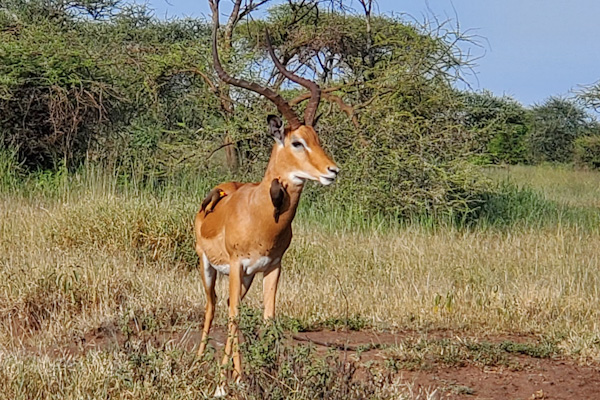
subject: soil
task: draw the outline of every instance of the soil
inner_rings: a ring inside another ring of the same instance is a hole
[[[521,354],[511,354],[511,365],[518,365],[518,368],[504,366],[482,366],[467,362],[456,366],[449,366],[442,363],[435,363],[424,370],[399,370],[397,374],[403,381],[413,383],[415,391],[420,389],[428,393],[435,391],[438,399],[484,399],[563,400],[600,399],[600,365],[581,365],[575,360],[564,357],[537,358]],[[369,331],[338,331],[323,330],[299,333],[290,337],[290,342],[297,344],[310,343],[323,353],[333,348],[338,350],[341,356],[350,358],[359,349],[363,349],[359,362],[373,361],[382,363],[386,357],[382,348],[410,338],[417,340],[424,334],[417,332],[384,333]],[[121,332],[111,327],[102,327],[61,348],[54,349],[47,354],[57,356],[80,355],[91,349],[108,349],[115,346],[122,346],[126,339]],[[200,332],[196,330],[161,332],[150,334],[144,333],[144,339],[152,342],[155,347],[160,348],[166,344],[192,351],[197,348],[201,338]],[[474,340],[498,343],[508,340],[518,343],[532,343],[536,338],[532,336],[513,335],[470,338]],[[222,347],[226,336],[223,328],[217,327],[211,333],[212,339],[211,344],[218,349]],[[456,332],[436,331],[427,333],[427,339],[457,338]],[[464,331],[460,337],[464,339]]]
[[[431,370],[423,371],[399,371],[404,380],[414,383],[417,388],[425,389],[430,393],[437,388],[441,399],[524,399],[528,400],[547,399],[557,399],[572,400],[579,399],[600,399],[600,366],[596,365],[585,366],[565,358],[536,358],[523,355],[514,355],[515,361],[521,367],[517,370],[505,367],[479,367],[468,363],[459,367],[450,367],[435,364]],[[395,334],[367,332],[342,332],[323,331],[298,334],[295,339],[308,340],[322,347],[329,346],[348,346],[355,349],[357,346],[394,344],[408,337],[420,337],[414,332],[404,332]],[[506,335],[477,338],[494,343],[510,340],[519,343],[531,341],[532,337],[517,335]],[[429,338],[447,338],[456,337],[450,331],[428,332]],[[379,350],[370,350],[362,354],[361,360],[382,358]]]

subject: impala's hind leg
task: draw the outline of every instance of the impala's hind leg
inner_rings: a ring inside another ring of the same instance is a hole
[[[246,275],[242,277],[241,286],[241,290],[240,301],[242,301],[248,292],[251,286],[254,279],[255,275]],[[227,304],[229,308],[229,299],[228,297]]]
[[[209,334],[214,315],[216,300],[216,293],[215,288],[217,272],[210,264],[206,256],[203,252],[201,256],[202,270],[202,279],[206,294],[206,304],[204,325],[202,333],[202,338],[198,352],[198,357],[202,356],[206,348]]]
[[[237,260],[232,260],[230,264],[229,285],[229,313],[228,334],[222,366],[229,364],[230,359],[233,359],[233,378],[239,380],[242,374],[241,359],[239,349],[239,329],[238,325],[239,305],[241,299],[243,271],[241,263]]]
[[[281,269],[281,265],[280,263],[273,267],[269,270],[265,272],[263,280],[264,314],[264,319],[267,320],[275,318],[275,308],[277,289]]]

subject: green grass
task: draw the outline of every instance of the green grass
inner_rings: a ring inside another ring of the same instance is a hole
[[[596,209],[600,208],[600,174],[596,171],[577,170],[565,166],[561,167],[546,165],[541,166],[512,166],[490,171],[491,176],[499,180],[505,180],[512,183],[517,187],[532,190],[546,200],[556,202],[563,205],[578,208],[589,208]]]
[[[489,169],[485,172],[497,183],[497,190],[490,192],[486,197],[485,203],[477,214],[476,226],[483,227],[517,229],[521,227],[537,228],[539,229],[557,226],[569,227],[596,233],[600,227],[599,199],[600,191],[600,173],[596,172],[574,170],[563,167],[538,166],[534,167],[520,166],[510,167]]]

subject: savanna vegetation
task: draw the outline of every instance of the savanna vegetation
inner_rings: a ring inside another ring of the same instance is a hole
[[[244,18],[266,1],[251,1],[223,28],[221,53],[231,73],[272,86],[302,109],[305,94],[287,83],[269,67],[263,31],[268,28],[284,65],[318,81],[324,92],[319,129],[321,140],[343,171],[334,188],[307,187],[295,224],[295,238],[285,259],[278,299],[278,320],[264,327],[255,309],[260,307],[260,288],[251,289],[242,318],[245,363],[249,372],[242,386],[231,386],[230,395],[242,398],[434,398],[435,390],[421,390],[397,378],[399,369],[423,369],[432,363],[516,366],[506,358],[515,352],[543,358],[566,357],[585,364],[600,361],[599,187],[600,129],[590,110],[598,105],[597,86],[585,87],[576,98],[552,98],[528,109],[512,98],[455,88],[472,63],[460,44],[471,39],[444,22],[422,25],[409,19],[376,15],[370,1],[358,1],[356,11],[328,2],[306,1],[275,3],[262,17]],[[218,351],[199,361],[190,347],[202,321],[204,296],[193,245],[192,219],[207,191],[221,180],[256,180],[264,170],[271,145],[264,122],[272,106],[261,98],[219,83],[210,63],[210,25],[205,20],[158,20],[143,6],[115,1],[0,0],[0,397],[5,398],[209,398],[219,382]],[[362,379],[356,379],[362,349],[355,349],[351,363],[332,352],[323,356],[310,345],[288,346],[290,332],[324,329],[414,332],[415,339],[383,346],[384,364],[360,365]],[[529,342],[489,344],[482,336],[523,334]],[[225,325],[226,279],[219,282],[217,325]],[[452,340],[433,340],[428,332],[452,331]]]

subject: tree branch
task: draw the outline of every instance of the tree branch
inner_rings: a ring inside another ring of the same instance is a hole
[[[310,92],[309,92],[299,95],[288,102],[292,106],[299,104],[304,101],[309,99],[311,95]],[[329,93],[337,91],[341,89],[346,86],[335,86],[337,87],[332,87],[324,89],[321,89],[321,93]]]
[[[209,90],[213,93],[220,99],[221,105],[224,111],[228,113],[233,113],[233,100],[229,97],[223,94],[221,91],[209,77],[206,73],[203,72],[196,68],[190,68],[174,71],[176,73],[184,73],[189,72],[197,75],[201,77],[206,83],[209,87]]]
[[[355,109],[351,106],[345,103],[341,97],[334,95],[330,93],[325,93],[321,96],[328,101],[336,103],[340,109],[342,111],[347,114],[347,115],[351,120],[356,129],[360,129],[360,125],[357,117],[355,113]]]
[[[337,104],[341,111],[343,111],[351,120],[356,129],[360,129],[360,124],[356,115],[356,109],[350,105],[346,104],[341,97],[337,96],[331,93],[340,90],[341,86],[322,89],[321,92],[321,97],[325,99],[331,103]],[[310,93],[304,93],[289,101],[290,106],[294,106],[310,98],[311,97]]]
[[[239,13],[241,5],[242,0],[235,0],[232,10],[227,23],[225,29],[224,37],[227,48],[230,48],[231,46],[233,31],[236,25],[240,18]]]

